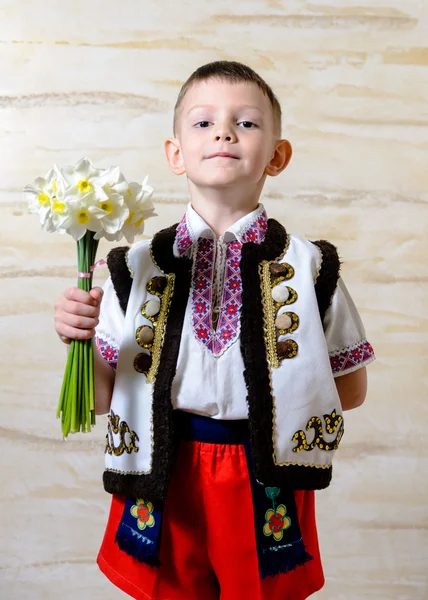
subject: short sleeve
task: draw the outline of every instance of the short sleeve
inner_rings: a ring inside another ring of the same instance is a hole
[[[95,344],[98,350],[105,360],[115,369],[117,365],[118,356],[123,334],[124,321],[125,317],[118,300],[111,278],[110,276],[103,286],[104,293],[101,304],[99,322],[95,329]]]
[[[367,339],[363,323],[356,307],[342,279],[339,278],[331,303],[324,317],[324,328],[333,376],[337,377],[352,372],[367,365],[375,359],[373,348]]]

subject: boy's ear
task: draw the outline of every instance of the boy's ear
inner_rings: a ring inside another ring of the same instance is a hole
[[[276,176],[280,174],[287,166],[292,156],[292,146],[288,140],[283,139],[276,142],[274,152],[272,157],[269,163],[265,168],[264,173],[271,176]]]
[[[175,138],[170,138],[165,141],[165,151],[167,159],[169,165],[171,170],[177,175],[181,175],[185,173],[185,169],[182,155],[179,140]]]

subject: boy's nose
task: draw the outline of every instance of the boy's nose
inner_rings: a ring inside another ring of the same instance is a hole
[[[236,141],[236,137],[232,130],[228,127],[224,126],[223,127],[219,127],[215,130],[214,134],[214,138],[217,142],[222,140],[224,141],[231,142]]]

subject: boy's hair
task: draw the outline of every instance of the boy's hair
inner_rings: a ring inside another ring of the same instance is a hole
[[[216,79],[233,83],[252,83],[258,86],[259,88],[270,101],[272,109],[274,125],[274,131],[280,138],[281,134],[281,123],[282,115],[280,103],[270,86],[251,68],[241,63],[233,61],[215,61],[201,66],[195,71],[191,75],[183,85],[179,93],[174,110],[174,120],[173,124],[174,136],[176,131],[178,111],[187,92],[193,84],[211,79]]]

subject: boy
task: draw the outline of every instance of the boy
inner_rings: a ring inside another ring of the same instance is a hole
[[[268,217],[259,199],[266,177],[279,175],[288,165],[292,152],[289,141],[281,139],[281,107],[269,86],[250,68],[236,62],[215,62],[199,68],[182,87],[174,112],[174,136],[165,145],[168,163],[175,175],[187,174],[191,202],[181,222],[132,247],[112,250],[108,258],[110,273],[103,292],[97,287],[88,294],[76,288],[67,291],[56,305],[56,329],[66,343],[71,338],[95,338],[98,351],[95,361],[97,414],[109,412],[104,487],[113,495],[110,516],[97,563],[112,582],[134,598],[168,600],[302,600],[324,586],[314,514],[314,491],[330,485],[332,456],[343,435],[342,411],[361,405],[366,395],[366,365],[375,358],[359,315],[339,275],[340,265],[335,247],[324,241],[313,243],[287,233],[282,225]]]

